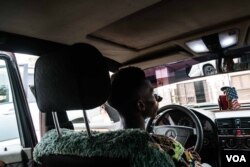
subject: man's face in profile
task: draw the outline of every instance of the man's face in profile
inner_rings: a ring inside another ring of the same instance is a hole
[[[141,89],[140,88],[140,93],[139,91],[141,98],[142,102],[144,103],[145,109],[143,112],[143,116],[144,118],[151,117],[155,117],[157,113],[158,107],[158,102],[156,100],[155,95],[154,97],[153,87],[151,83],[147,80],[145,80],[145,82]]]

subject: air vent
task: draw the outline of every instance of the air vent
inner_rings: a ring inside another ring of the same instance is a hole
[[[218,118],[217,123],[218,128],[234,128],[234,124],[233,119],[219,119]]]
[[[242,118],[241,121],[241,128],[250,128],[250,118]]]
[[[229,119],[219,119],[215,122],[217,122],[217,126],[219,129],[222,128],[250,128],[250,118],[231,118]]]

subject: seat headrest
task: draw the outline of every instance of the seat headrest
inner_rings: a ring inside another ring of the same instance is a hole
[[[72,110],[85,109],[90,109],[98,106],[104,103],[107,99],[109,95],[111,89],[110,82],[110,78],[108,68],[105,59],[99,51],[94,47],[90,45],[86,44],[79,43],[71,46],[65,51],[50,54],[41,56],[36,62],[34,79],[35,85],[35,90],[37,103],[40,111],[45,112]]]

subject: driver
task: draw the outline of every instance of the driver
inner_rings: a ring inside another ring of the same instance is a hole
[[[135,67],[128,67],[120,70],[112,75],[111,79],[112,87],[111,95],[109,98],[108,103],[118,111],[121,119],[121,123],[124,129],[134,128],[138,128],[145,131],[145,119],[150,117],[153,118],[156,116],[158,108],[158,104],[162,99],[162,98],[154,94],[153,87],[149,81],[145,77],[144,71],[139,68]],[[165,136],[154,135],[152,137],[152,141],[162,150],[166,151],[173,159],[177,166],[200,166],[200,158],[198,154],[193,151],[189,150],[185,150],[181,144],[173,139]]]

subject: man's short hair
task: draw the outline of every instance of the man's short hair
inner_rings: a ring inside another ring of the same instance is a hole
[[[129,110],[129,107],[136,105],[136,101],[139,99],[138,91],[142,86],[145,82],[146,79],[144,71],[139,68],[135,67],[128,67],[126,68],[120,69],[119,71],[112,75],[111,80],[111,86],[112,84],[110,99],[109,97],[108,103],[117,110],[120,114],[127,109]],[[131,111],[127,111],[125,112],[129,112]]]

